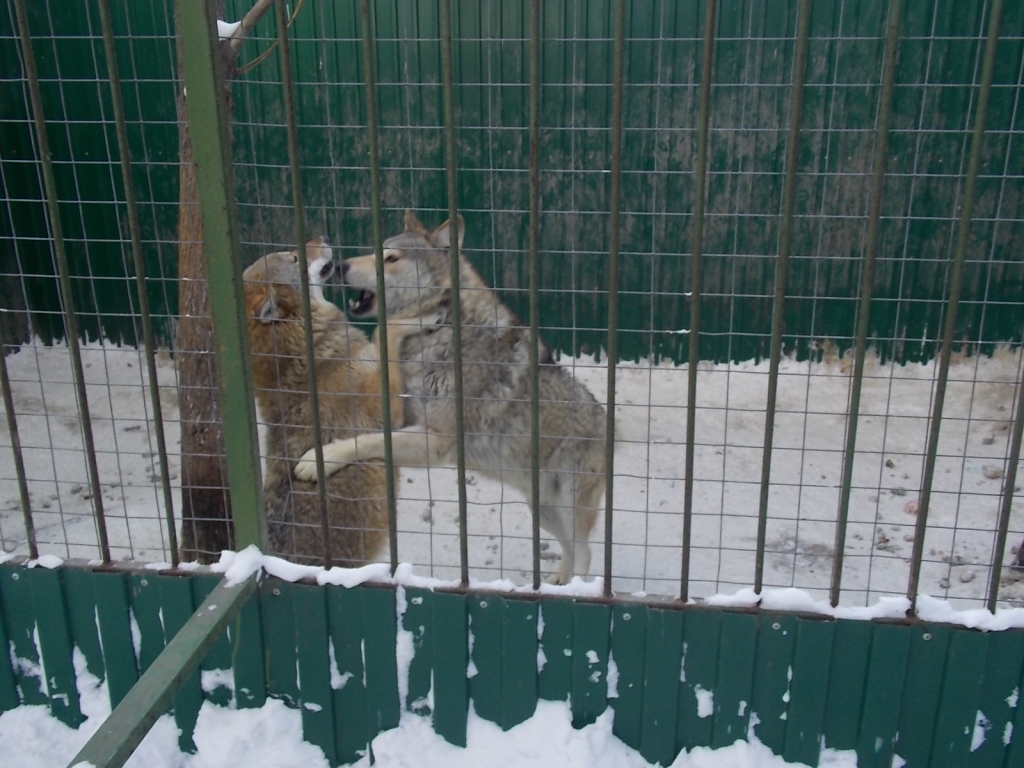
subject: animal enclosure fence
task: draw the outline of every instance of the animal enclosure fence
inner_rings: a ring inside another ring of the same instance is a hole
[[[985,4],[910,3],[891,21],[886,4],[831,3],[813,9],[801,38],[797,4],[723,3],[705,31],[706,7],[635,2],[624,18],[622,59],[616,58],[610,5],[595,2],[544,6],[534,49],[527,11],[516,4],[459,5],[453,18],[452,121],[444,120],[441,26],[432,3],[373,4],[376,130],[368,134],[362,30],[354,4],[297,8],[290,33],[298,167],[290,166],[281,74],[268,62],[234,78],[233,153],[243,260],[295,243],[289,176],[301,182],[306,232],[330,234],[344,257],[373,249],[372,212],[379,201],[385,236],[406,206],[434,225],[454,203],[467,220],[466,253],[519,316],[529,318],[529,242],[535,233],[540,334],[597,396],[610,401],[602,354],[617,343],[613,569],[607,582],[624,591],[677,595],[684,519],[693,524],[683,593],[704,596],[756,583],[824,590],[843,577],[853,603],[896,590],[894,581],[922,569],[929,593],[980,600],[1008,554],[994,539],[999,514],[1012,546],[1023,534],[1002,475],[1011,472],[1024,273],[1019,256],[1020,9],[1006,9],[991,47],[984,44],[993,16]],[[157,350],[155,366],[134,350],[150,324],[154,346],[169,344],[176,315],[177,130],[172,20],[165,6],[114,7],[111,21],[131,171],[124,185],[96,8],[54,9],[44,4],[28,9],[53,168],[55,206],[49,215],[11,6],[3,45],[15,76],[6,81],[4,134],[6,343],[26,345],[8,361],[27,472],[7,470],[4,551],[27,552],[29,535],[17,507],[31,509],[37,542],[63,556],[100,557],[90,512],[104,505],[110,557],[171,562],[175,530],[157,520],[181,506],[173,354]],[[399,492],[399,556],[446,578],[459,573],[458,494],[453,473],[407,471]],[[520,500],[470,473],[469,567],[478,578],[529,576],[530,520]],[[55,222],[63,235],[68,295],[85,346],[83,395],[90,391],[97,470],[83,460],[67,349],[52,344],[66,337],[53,250]],[[367,136],[378,141],[379,197],[371,195]],[[246,43],[250,60],[274,41],[269,22]],[[611,275],[618,277],[618,328],[607,335]],[[614,135],[614,72],[622,73],[621,136]],[[137,199],[137,247],[133,256],[125,195]],[[157,407],[168,415],[168,450],[159,450]],[[455,145],[457,173],[446,173],[445,128]],[[536,99],[536,163],[530,157],[530,99]],[[698,359],[695,387],[687,395],[688,359]],[[1002,598],[1020,599],[1012,572]],[[158,385],[160,403],[145,394],[144,381]],[[620,268],[610,272],[609,247],[615,244]]]
[[[259,540],[259,469],[239,281],[241,263],[327,233],[343,257],[377,250],[408,207],[431,225],[461,213],[466,220],[466,254],[480,274],[608,409],[608,495],[603,529],[591,539],[606,596],[705,598],[745,588],[797,587],[845,607],[922,593],[993,608],[1024,601],[1012,546],[1024,536],[1016,485],[1024,412],[1021,116],[1018,107],[1024,73],[1024,7],[934,0],[671,3],[666,0],[557,3],[300,3],[254,29],[241,47],[246,62],[280,41],[269,60],[231,78],[231,129],[220,124],[216,67],[200,3],[175,26],[165,3],[32,5],[15,0],[0,21],[0,48],[8,65],[2,102],[4,398],[13,464],[1,471],[0,539],[7,554],[154,563],[177,574],[181,500],[188,492],[174,414],[190,391],[177,383],[178,261],[178,93],[187,96],[218,353],[230,487],[238,543]],[[541,539],[526,502],[465,467],[401,470],[390,521],[391,559],[441,579],[535,582],[558,552]],[[879,761],[918,747],[900,714],[879,754],[868,714],[846,739]],[[652,608],[645,642],[677,648],[685,632]],[[647,745],[654,760],[703,740],[690,733]],[[360,598],[364,618],[395,612],[376,596]],[[821,722],[792,751],[802,756],[820,745]],[[943,719],[960,753],[960,712]],[[227,3],[224,18],[243,18],[249,6]],[[919,738],[925,755],[942,739],[931,731]],[[188,50],[176,70],[175,32]],[[576,629],[601,622],[580,609]],[[715,734],[726,740],[741,724],[731,721]],[[470,614],[486,626],[484,597]],[[587,691],[572,689],[587,717]],[[1010,760],[1010,741],[991,760]]]

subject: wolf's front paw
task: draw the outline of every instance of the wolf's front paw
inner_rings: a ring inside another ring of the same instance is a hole
[[[317,467],[314,449],[306,452],[296,465],[294,470],[294,474],[297,479],[309,482],[317,482]],[[325,475],[328,473],[327,466],[325,463]]]
[[[323,446],[325,479],[338,472],[346,465],[357,461],[357,456],[354,451],[354,441],[347,441],[343,440],[329,443]],[[312,482],[317,481],[316,454],[316,449],[312,448],[305,452],[297,464],[293,472],[297,479]]]
[[[549,575],[545,580],[545,583],[557,586],[563,586],[569,583],[572,577],[560,571]]]

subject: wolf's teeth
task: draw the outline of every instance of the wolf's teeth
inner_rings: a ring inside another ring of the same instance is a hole
[[[354,309],[358,303],[359,302],[355,299],[349,299],[348,304],[350,308]]]

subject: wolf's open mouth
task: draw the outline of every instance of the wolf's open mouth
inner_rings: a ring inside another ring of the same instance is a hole
[[[376,296],[374,292],[367,290],[362,290],[357,298],[351,299],[348,302],[349,311],[355,315],[362,315],[370,312],[374,308]]]

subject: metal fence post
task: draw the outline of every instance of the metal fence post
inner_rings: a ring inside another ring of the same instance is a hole
[[[321,516],[321,533],[323,537],[323,566],[328,569],[332,567],[331,542],[323,452],[323,446],[311,317],[308,262],[306,250],[305,214],[302,196],[301,168],[299,156],[298,135],[294,99],[294,92],[288,35],[288,18],[284,0],[274,0],[278,29],[279,56],[288,140],[288,151],[291,176],[297,250],[301,275],[300,288],[303,316],[306,364],[309,375],[311,418],[317,476],[317,490]]]
[[[361,12],[367,116],[367,131],[370,172],[370,200],[377,281],[376,290],[378,309],[378,333],[386,482],[386,499],[388,515],[390,562],[392,573],[396,572],[398,566],[397,513],[394,485],[394,469],[392,455],[392,425],[389,366],[391,351],[388,345],[386,325],[387,320],[386,295],[384,280],[383,232],[382,223],[376,82],[374,64],[374,36],[370,0],[361,0]]]
[[[855,365],[850,395],[849,412],[835,541],[833,567],[830,590],[830,601],[833,606],[838,605],[840,593],[855,451],[867,344],[866,342],[875,277],[875,268],[879,244],[879,229],[881,214],[881,203],[885,174],[889,122],[891,113],[900,17],[902,12],[902,0],[891,0],[887,25],[887,37],[883,64],[882,85],[873,165],[874,173],[869,203],[866,249],[861,285],[861,294],[858,312],[855,345]]]
[[[604,583],[603,588],[605,597],[610,597],[612,592],[613,503],[614,493],[615,394],[618,347],[618,302],[621,188],[624,78],[623,73],[625,13],[624,0],[616,0],[614,18],[612,134],[611,139],[611,160],[608,282],[607,407],[605,458],[606,477],[604,561],[603,566]]]
[[[958,238],[955,252],[934,398],[929,430],[907,589],[907,597],[911,602],[911,614],[916,607],[916,603],[932,487],[942,421],[947,382],[970,236],[970,232],[992,83],[1004,0],[992,0],[987,37],[965,186],[959,220]]]
[[[452,297],[454,388],[457,474],[458,492],[461,583],[468,586],[468,546],[465,441],[461,325],[459,227],[457,191],[453,67],[453,56],[451,0],[441,0],[440,12],[444,123],[444,139],[449,222],[454,231],[450,241]]]
[[[529,182],[530,186],[529,247],[530,399],[531,458],[532,561],[534,590],[540,588],[540,467],[539,386],[539,302],[538,245],[540,209],[539,167],[540,83],[540,0],[531,0],[530,11],[530,151]]]
[[[696,406],[702,278],[703,235],[706,200],[706,175],[711,87],[713,68],[717,0],[708,0],[706,9],[699,108],[697,164],[694,172],[695,196],[691,283],[687,404],[686,448],[684,478],[684,507],[680,599],[685,602],[689,596],[690,551],[693,509],[693,479],[695,460],[695,446]]]
[[[778,261],[776,274],[770,352],[770,368],[765,420],[765,429],[760,492],[754,589],[759,595],[762,589],[771,465],[781,346],[782,329],[791,247],[792,222],[795,204],[795,187],[799,148],[811,7],[811,0],[800,0],[797,21],[797,34],[789,127],[786,149],[786,165]]]
[[[217,360],[231,507],[239,550],[251,544],[265,548],[266,532],[252,378],[250,374],[249,349],[243,293],[241,259],[227,117],[224,102],[215,20],[206,0],[181,0],[181,28],[177,31],[183,40],[185,84],[195,159],[198,195]]]

